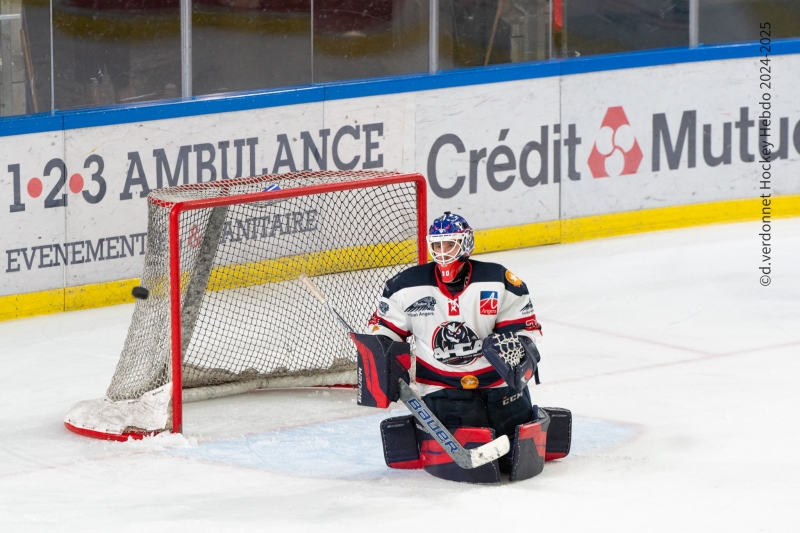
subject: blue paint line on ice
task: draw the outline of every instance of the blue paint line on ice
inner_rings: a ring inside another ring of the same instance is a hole
[[[591,418],[573,417],[572,444],[569,456],[579,456],[586,457],[594,455],[599,452],[613,448],[634,439],[638,432],[638,426],[625,423]]]
[[[172,449],[167,452],[171,455],[305,476],[351,479],[365,479],[385,477],[400,472],[388,468],[384,462],[379,427],[381,420],[399,413],[382,413],[377,415],[340,420],[247,436],[215,442],[203,443],[191,448]]]
[[[176,448],[163,452],[169,455],[303,476],[345,479],[377,479],[389,476],[408,476],[406,471],[389,469],[384,462],[379,427],[381,420],[401,413],[383,413],[376,415],[334,421],[213,442],[208,442],[187,448]],[[571,456],[589,457],[601,451],[610,449],[633,439],[637,433],[637,426],[603,420],[575,417],[573,423],[573,440]]]

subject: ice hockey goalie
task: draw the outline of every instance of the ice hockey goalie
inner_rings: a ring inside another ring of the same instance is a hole
[[[474,248],[473,231],[464,217],[447,212],[431,224],[427,241],[432,263],[411,267],[387,281],[377,309],[370,322],[371,339],[360,335],[355,339],[359,352],[359,404],[385,408],[398,397],[397,379],[407,380],[410,361],[408,339],[413,336],[416,348],[416,380],[419,392],[426,405],[466,448],[476,447],[506,434],[512,442],[511,451],[500,459],[474,469],[461,469],[410,416],[386,419],[381,426],[386,463],[393,468],[423,468],[433,476],[456,481],[482,483],[499,482],[501,473],[509,474],[511,480],[527,479],[542,472],[545,460],[566,456],[569,451],[571,415],[566,409],[540,408],[532,404],[528,382],[538,375],[539,353],[536,345],[542,335],[525,282],[499,264],[481,262],[470,258]]]

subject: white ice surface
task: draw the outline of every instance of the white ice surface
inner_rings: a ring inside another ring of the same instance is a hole
[[[771,287],[759,286],[761,258],[757,224],[747,223],[680,230],[485,255],[481,259],[502,262],[528,283],[545,334],[541,372],[544,383],[531,391],[537,404],[570,408],[575,417],[572,455],[547,465],[540,476],[524,482],[494,486],[472,486],[438,480],[420,471],[391,471],[383,463],[377,426],[382,417],[403,413],[403,406],[383,412],[358,407],[350,390],[271,390],[186,405],[185,435],[165,435],[139,442],[101,442],[68,433],[61,420],[73,402],[104,395],[126,334],[133,306],[122,306],[0,323],[0,531],[289,531],[384,531],[663,532],[687,531],[720,532],[793,531],[800,522],[800,428],[800,219],[775,221]]]

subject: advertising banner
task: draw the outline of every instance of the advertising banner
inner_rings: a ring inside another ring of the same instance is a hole
[[[405,116],[404,95],[333,102],[307,104],[65,131],[3,138],[3,162],[9,171],[0,181],[3,197],[11,208],[0,212],[0,223],[9,230],[2,233],[3,268],[0,272],[0,296],[138,277],[141,273],[147,233],[147,193],[157,188],[246,176],[307,170],[402,169]]]
[[[0,296],[4,295],[63,288],[67,253],[63,246],[65,239],[67,193],[69,177],[66,170],[62,131],[3,137],[0,165],[0,229],[0,249],[2,256],[0,275]]]
[[[562,189],[561,215],[563,219],[662,207],[760,196],[762,151],[766,150],[774,179],[769,191],[773,194],[787,194],[800,192],[800,180],[792,168],[800,158],[800,93],[789,88],[800,79],[798,56],[778,56],[770,61],[768,69],[776,72],[776,85],[761,82],[761,58],[705,62],[600,72],[561,77],[562,122],[575,124],[580,142],[576,159],[576,173]]]
[[[575,151],[561,152],[561,132],[568,133],[569,127],[560,128],[559,78],[538,79],[423,92],[417,95],[416,123],[417,127],[416,143],[417,153],[415,170],[427,178],[429,190],[429,213],[436,217],[446,210],[463,214],[475,229],[484,229],[559,219],[559,184]]]

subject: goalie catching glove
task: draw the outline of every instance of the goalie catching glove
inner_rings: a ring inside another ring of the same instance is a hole
[[[492,334],[483,339],[482,350],[483,356],[491,363],[512,390],[517,391],[524,389],[530,379],[534,376],[540,356],[533,340],[525,336],[518,336],[515,332],[499,334]]]

